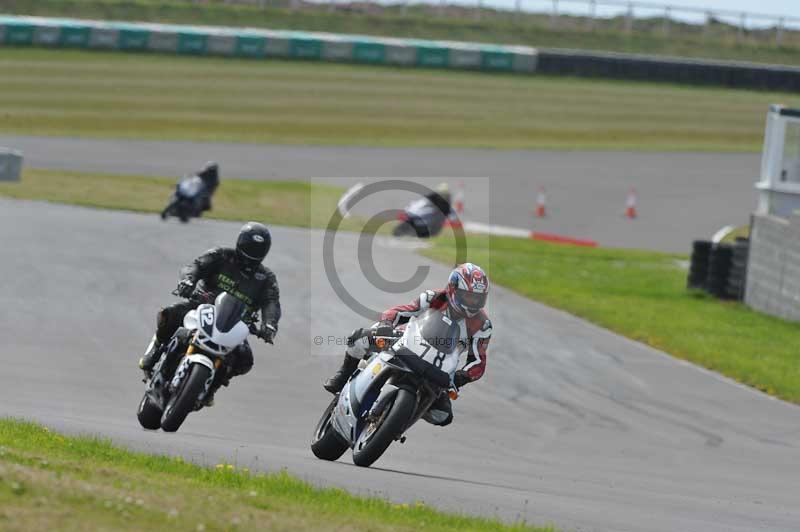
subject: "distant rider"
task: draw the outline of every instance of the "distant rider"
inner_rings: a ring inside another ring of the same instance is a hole
[[[210,211],[212,208],[211,199],[219,184],[219,167],[216,162],[210,161],[198,172],[196,174],[203,182],[206,188],[206,192],[203,198],[202,211]]]
[[[190,299],[198,288],[214,297],[224,291],[245,303],[249,310],[261,310],[261,335],[265,341],[271,343],[277,331],[281,313],[278,283],[273,272],[261,264],[271,248],[271,235],[266,226],[256,222],[249,222],[240,229],[235,248],[219,247],[209,250],[182,269],[177,294],[184,298]],[[184,316],[197,306],[197,302],[188,301],[176,303],[161,309],[157,316],[157,328],[152,343],[138,364],[149,378],[154,366],[175,333],[182,324]],[[227,373],[220,371],[207,396],[206,405],[212,406],[214,394],[222,384],[227,385],[231,377],[248,373],[254,364],[250,345],[246,342],[226,357]]]
[[[487,299],[489,288],[488,278],[482,268],[470,263],[466,263],[455,268],[451,273],[446,288],[439,290],[427,290],[410,304],[392,307],[384,312],[371,330],[380,336],[382,332],[404,327],[411,317],[417,316],[429,308],[445,311],[451,319],[459,322],[461,331],[459,343],[467,352],[466,365],[455,373],[454,382],[458,389],[481,378],[485,372],[488,347],[492,332],[492,325],[483,309]],[[360,360],[368,353],[369,341],[367,334],[370,330],[358,329],[349,338],[344,360],[340,369],[324,383],[324,388],[331,393],[339,393],[357,367]],[[434,425],[445,426],[451,423],[453,418],[451,399],[443,392],[423,418]]]

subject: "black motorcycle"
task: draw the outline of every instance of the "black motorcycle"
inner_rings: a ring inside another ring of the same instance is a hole
[[[190,218],[202,216],[202,213],[211,209],[211,199],[219,183],[218,168],[217,163],[208,163],[201,171],[196,174],[184,177],[178,183],[167,205],[161,213],[162,220],[166,220],[170,216],[176,217],[183,223],[188,222]]]

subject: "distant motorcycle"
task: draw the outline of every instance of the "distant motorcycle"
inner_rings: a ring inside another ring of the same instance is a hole
[[[335,396],[324,412],[315,429],[311,445],[313,454],[323,460],[336,461],[351,447],[353,462],[359,466],[368,467],[378,460],[394,441],[405,442],[404,433],[422,417],[441,393],[448,392],[453,400],[459,395],[453,381],[462,350],[459,346],[459,326],[438,310],[430,309],[419,316],[411,319],[402,331],[395,331],[392,336],[372,336],[373,353],[367,361],[361,363],[341,392]]]
[[[393,235],[397,237],[406,236],[414,236],[418,238],[429,238],[438,235],[441,231],[448,217],[428,198],[420,198],[411,202],[398,216],[399,223],[393,230]]]
[[[152,377],[146,381],[145,393],[138,408],[138,419],[143,428],[154,430],[161,429],[167,432],[176,432],[190,413],[201,409],[217,372],[224,364],[226,355],[245,342],[249,334],[262,337],[256,325],[256,315],[248,313],[246,305],[241,301],[224,292],[217,296],[213,304],[209,304],[210,294],[198,291],[192,300],[200,303],[196,309],[188,312],[184,319],[183,328],[179,328],[153,369]]]
[[[162,220],[166,220],[170,216],[176,217],[185,224],[190,218],[202,216],[203,212],[211,209],[211,199],[219,183],[218,167],[216,163],[210,162],[201,171],[194,175],[186,176],[179,181],[167,205],[161,213]]]

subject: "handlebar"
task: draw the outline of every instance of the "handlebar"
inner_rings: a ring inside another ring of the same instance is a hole
[[[395,341],[403,336],[402,332],[393,329],[391,332],[385,331],[380,331],[384,334],[375,334],[379,331],[371,330],[364,335],[369,339],[370,350],[379,351],[383,350],[392,345]]]
[[[201,289],[195,289],[191,296],[184,298],[191,302],[205,303],[213,301],[214,297],[213,293],[205,291]],[[173,295],[178,297],[182,297],[179,292],[177,288],[170,293]]]
[[[249,329],[250,333],[259,338],[272,345],[273,345],[273,341],[257,327],[255,323],[249,323]]]
[[[243,318],[248,327],[250,333],[270,344],[274,342],[255,325],[258,321],[257,313],[255,312],[250,315]],[[196,303],[206,303],[212,301],[214,298],[214,294],[210,292],[199,289],[195,289],[195,291],[186,299],[191,302]],[[177,288],[170,293],[176,296],[181,297]]]

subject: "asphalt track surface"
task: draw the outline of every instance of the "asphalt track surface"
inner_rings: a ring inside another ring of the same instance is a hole
[[[759,174],[759,154],[613,152],[411,148],[407,149],[260,145],[0,136],[0,145],[23,150],[27,166],[82,171],[169,176],[191,171],[210,158],[220,162],[224,176],[251,179],[290,179],[331,178],[334,183],[349,186],[359,181],[368,182],[383,178],[413,178],[430,186],[447,179],[452,186],[462,179],[466,186],[466,220],[496,224],[597,240],[603,246],[652,249],[689,253],[692,239],[709,237],[721,227],[746,225],[758,201],[754,185]],[[631,221],[623,216],[629,188],[637,189],[639,218]],[[544,220],[532,216],[539,187],[546,187],[548,215]],[[400,206],[409,198],[397,197]]]
[[[268,261],[279,277],[285,315],[275,347],[255,342],[256,367],[219,393],[216,407],[192,415],[176,435],[141,430],[134,415],[143,389],[134,364],[151,335],[156,308],[170,301],[180,264],[212,245],[231,243],[239,224],[221,222],[163,223],[154,216],[0,199],[0,336],[3,340],[0,362],[4,370],[0,415],[33,419],[70,433],[101,434],[134,449],[180,455],[210,466],[223,459],[270,472],[283,468],[312,482],[403,501],[421,500],[444,509],[539,523],[553,522],[564,530],[671,532],[797,531],[800,527],[797,487],[800,470],[800,408],[776,400],[567,315],[496,288],[489,308],[495,327],[487,376],[466,389],[456,404],[456,423],[444,430],[423,423],[411,429],[406,445],[394,445],[372,470],[354,467],[347,456],[335,464],[315,460],[308,447],[311,430],[329,399],[319,383],[340,361],[341,346],[314,346],[314,337],[342,336],[365,321],[337,300],[322,272],[321,232],[274,228],[274,247]],[[411,294],[390,295],[369,286],[356,262],[356,235],[338,235],[335,264],[351,295],[379,307],[410,299]],[[393,280],[405,279],[420,265],[431,267],[429,285],[439,285],[447,270],[422,258],[388,238],[379,238],[374,245],[378,272]]]

